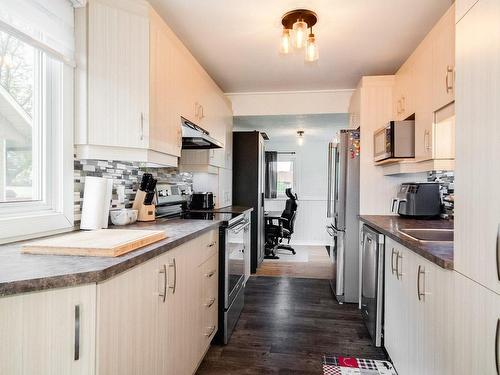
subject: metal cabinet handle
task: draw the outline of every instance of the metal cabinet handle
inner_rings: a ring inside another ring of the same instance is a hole
[[[200,120],[204,118],[205,117],[204,114],[204,109],[203,105],[200,105],[201,113]]]
[[[165,264],[164,264],[162,269],[160,269],[159,273],[164,275],[163,292],[164,293],[159,293],[159,297],[161,297],[163,302],[167,301],[166,300],[167,290],[167,269]]]
[[[214,304],[216,299],[214,297],[212,298],[204,305],[208,308],[209,308]]]
[[[142,111],[140,114],[140,140],[142,141],[144,138],[144,115]]]
[[[401,110],[401,100],[402,99],[398,100],[397,105],[397,114],[400,115],[402,111]]]
[[[402,96],[401,103],[402,103],[401,106],[402,106],[401,113],[404,113],[406,110],[406,100],[405,96]]]
[[[391,255],[391,272],[393,275],[395,271],[394,262],[394,257],[395,253],[396,253],[394,248],[392,248]]]
[[[77,361],[80,359],[80,305],[75,305],[74,314],[75,321],[74,330],[74,360]]]
[[[429,150],[431,148],[430,143],[430,134],[429,130],[425,130],[424,135],[424,146],[425,150]]]
[[[399,269],[399,260],[400,258],[402,262],[403,257],[400,253],[398,250],[396,258],[396,274],[398,281],[403,275],[402,271],[400,274]]]
[[[207,337],[210,337],[214,332],[216,327],[215,325],[208,327],[209,331],[205,333],[206,338]]]
[[[452,67],[448,65],[447,67],[446,74],[446,93],[448,93],[453,90],[453,85],[454,87],[453,80],[453,74],[454,70],[453,67]],[[451,74],[452,78],[451,83],[449,78]]]
[[[199,107],[200,107],[198,102],[195,102],[194,105],[194,112],[195,118],[199,119]]]
[[[500,225],[499,223],[497,231],[496,244],[496,258],[497,274],[497,278],[500,282]]]
[[[209,272],[204,275],[208,278],[211,278],[216,272],[216,270],[213,270]]]
[[[423,299],[425,299],[425,268],[419,265],[418,267],[417,282],[417,292],[418,300],[420,301]],[[422,293],[420,289],[421,281],[420,283],[421,275],[424,275],[424,292]]]
[[[495,338],[495,367],[497,375],[500,375],[500,370],[499,355],[498,351],[499,347],[499,343],[500,325],[500,319],[497,319],[496,329]]]
[[[174,272],[173,285],[168,284],[168,288],[172,290],[172,294],[175,294],[176,288],[176,261],[174,257],[171,262],[168,265],[169,268],[173,268]]]

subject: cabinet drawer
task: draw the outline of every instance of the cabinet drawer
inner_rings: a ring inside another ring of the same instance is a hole
[[[218,254],[219,240],[218,241],[219,234],[217,229],[211,231],[200,236],[198,240],[200,248],[200,264],[205,262],[214,255]]]
[[[202,265],[203,289],[203,296],[207,299],[216,298],[218,293],[218,255],[214,254]]]

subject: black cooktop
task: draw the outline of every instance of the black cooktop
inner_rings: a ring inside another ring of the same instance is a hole
[[[183,219],[207,220],[220,220],[227,224],[231,224],[235,222],[239,221],[239,219],[243,219],[243,215],[240,213],[226,213],[194,211],[187,211],[180,213],[180,218]]]

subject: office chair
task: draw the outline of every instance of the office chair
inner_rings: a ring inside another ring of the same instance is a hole
[[[289,244],[294,230],[294,225],[296,217],[298,204],[297,203],[298,198],[291,188],[287,188],[285,192],[288,198],[286,202],[284,211],[282,213],[280,218],[266,218],[265,230],[266,234],[266,254],[265,258],[270,259],[278,259],[280,258],[276,255],[277,249],[281,249],[291,251],[295,256],[296,252]],[[282,244],[283,240],[287,240],[288,244]],[[276,219],[277,223],[273,223]]]

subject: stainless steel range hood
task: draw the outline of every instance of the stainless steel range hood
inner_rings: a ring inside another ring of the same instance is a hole
[[[182,134],[182,149],[211,149],[222,148],[223,144],[215,139],[211,137],[207,131],[186,119],[181,116]]]

